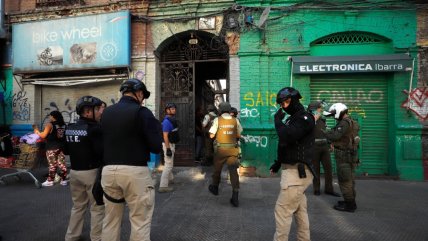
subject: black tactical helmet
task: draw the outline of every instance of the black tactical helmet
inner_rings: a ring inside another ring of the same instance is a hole
[[[238,115],[238,111],[235,107],[231,107],[231,109],[230,113],[234,113],[235,117]]]
[[[167,103],[165,107],[165,110],[171,108],[176,108],[177,110],[177,106],[173,103]]]
[[[221,102],[219,105],[219,109],[220,113],[229,113],[231,110],[231,105],[227,102]]]
[[[131,78],[133,79],[130,79],[121,84],[120,88],[120,92],[122,93],[129,92],[135,92],[139,90],[142,90],[144,95],[144,99],[148,99],[150,97],[150,93],[147,89],[144,83],[137,79]]]
[[[290,98],[301,99],[302,97],[299,92],[299,91],[291,87],[286,87],[282,89],[277,93],[276,103],[279,104],[280,104],[286,100]]]
[[[80,115],[82,110],[86,106],[90,107],[101,106],[103,102],[98,98],[97,97],[89,96],[84,96],[80,98],[79,98],[76,104],[76,113]]]

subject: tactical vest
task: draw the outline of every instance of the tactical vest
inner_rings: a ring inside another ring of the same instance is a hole
[[[348,123],[352,122],[350,120],[346,120],[350,117],[344,117],[337,125],[337,126],[342,124],[342,126],[345,122],[347,126],[348,124],[348,128],[345,134],[338,140],[333,142],[334,147],[343,150],[347,150],[351,148],[349,147],[353,145],[350,142],[352,138],[353,133],[352,126]]]
[[[55,122],[52,122],[53,129],[52,130],[48,135],[46,138],[46,149],[49,150],[58,149],[62,149],[64,148],[65,140],[65,134],[64,136],[65,130],[66,125],[59,125],[56,120]]]
[[[314,128],[307,133],[303,133],[302,138],[294,143],[284,143],[280,140],[278,143],[278,160],[285,164],[289,164],[293,165],[300,162],[308,165],[309,167],[312,166],[311,161],[313,159],[314,141]],[[315,122],[313,115],[303,110],[296,113],[287,119],[286,122],[289,126],[294,126],[294,123],[303,121],[304,115],[312,119],[310,120]]]
[[[218,118],[218,129],[216,133],[216,140],[218,144],[234,144],[236,143],[237,133],[237,122],[235,118],[227,119],[226,119],[221,116],[219,117]]]
[[[122,165],[143,166],[147,166],[147,162],[150,158],[150,152],[148,149],[146,142],[151,141],[145,139],[141,134],[138,122],[143,121],[144,120],[137,119],[140,108],[146,108],[141,106],[134,102],[124,102],[122,100],[118,103],[108,107],[103,113],[102,120],[102,126],[104,145],[104,152],[103,159],[105,165]]]
[[[89,170],[100,167],[101,159],[100,161],[101,156],[97,155],[102,150],[94,150],[94,142],[102,142],[101,135],[98,136],[98,138],[90,135],[91,131],[92,131],[96,128],[100,128],[97,123],[79,119],[77,123],[69,125],[66,130],[65,134],[67,143],[67,149],[70,156],[71,170]]]

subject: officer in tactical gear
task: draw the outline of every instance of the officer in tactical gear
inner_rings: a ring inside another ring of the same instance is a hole
[[[330,153],[330,146],[323,132],[327,126],[326,121],[323,115],[324,103],[323,101],[312,101],[308,106],[308,112],[312,113],[316,121],[314,134],[315,136],[315,141],[314,156],[312,162],[316,175],[313,180],[313,185],[314,195],[320,195],[320,164],[322,164],[324,171],[325,182],[324,185],[324,193],[330,195],[340,197],[340,194],[334,192],[333,183],[332,167]]]
[[[324,111],[324,116],[334,116],[337,122],[336,126],[330,130],[325,132],[325,136],[331,141],[334,147],[334,151],[336,162],[337,171],[339,186],[343,195],[344,201],[339,201],[333,208],[340,211],[354,212],[357,208],[355,200],[356,195],[355,188],[355,173],[356,163],[353,163],[353,159],[351,155],[351,149],[352,129],[351,125],[352,121],[349,116],[347,106],[341,103],[335,103],[330,107],[328,111]]]
[[[164,163],[164,167],[162,171],[159,188],[160,193],[173,191],[173,187],[169,186],[169,182],[173,181],[173,175],[172,170],[174,161],[175,145],[179,140],[178,128],[178,124],[175,117],[177,106],[173,103],[168,103],[165,107],[165,113],[166,115],[162,123],[163,135],[163,139]]]
[[[77,122],[68,126],[65,133],[67,143],[66,148],[67,152],[70,156],[71,169],[70,174],[70,188],[73,205],[71,212],[70,219],[65,238],[66,241],[71,241],[78,240],[82,233],[84,218],[88,205],[90,206],[91,220],[91,225],[90,238],[97,241],[101,241],[102,224],[104,216],[104,205],[97,205],[92,194],[92,189],[94,185],[96,177],[102,162],[102,150],[103,152],[101,129],[98,123],[102,113],[101,107],[102,101],[96,97],[90,96],[83,96],[77,101],[76,108],[76,113],[80,116]]]
[[[291,87],[285,87],[278,92],[276,102],[281,106],[274,116],[275,128],[279,138],[277,154],[277,159],[270,169],[272,174],[278,172],[282,167],[281,180],[281,189],[276,203],[275,210],[276,231],[274,237],[274,241],[284,241],[288,239],[293,216],[296,218],[298,240],[310,240],[310,236],[309,221],[307,211],[307,200],[304,192],[312,182],[313,175],[311,165],[311,161],[313,157],[314,133],[315,120],[313,115],[307,112],[299,100],[302,98],[298,90]],[[290,116],[284,120],[286,113]]]
[[[227,102],[222,102],[219,106],[220,116],[214,119],[212,126],[209,131],[211,138],[215,138],[214,145],[215,145],[214,152],[214,171],[212,177],[212,182],[209,186],[209,191],[214,195],[218,195],[218,187],[220,182],[223,165],[226,163],[228,166],[230,178],[233,190],[231,199],[229,200],[234,207],[239,207],[238,193],[239,195],[239,177],[236,169],[239,167],[238,156],[239,152],[237,143],[240,137],[241,137],[242,127],[239,121],[235,118],[230,116],[231,105]]]
[[[210,136],[209,131],[215,118],[217,117],[217,110],[215,106],[211,104],[207,106],[207,110],[208,112],[204,117],[202,124],[203,130],[204,128],[205,138],[205,145],[204,143],[205,151],[204,149],[205,154],[205,158],[204,162],[201,163],[202,165],[207,166],[211,165],[213,162],[213,152],[214,154],[213,140]]]
[[[129,79],[122,84],[120,88],[122,96],[119,102],[106,108],[102,116],[102,126],[104,145],[104,152],[103,159],[105,165],[102,172],[102,186],[104,191],[105,213],[102,235],[102,241],[115,241],[120,240],[121,221],[126,202],[130,213],[129,217],[131,225],[130,240],[150,240],[150,233],[151,223],[154,207],[155,190],[150,170],[147,166],[151,153],[159,154],[162,149],[162,136],[160,123],[149,109],[142,106],[143,100],[149,98],[150,94],[143,82],[136,79]]]

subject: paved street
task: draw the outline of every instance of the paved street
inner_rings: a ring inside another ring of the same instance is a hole
[[[235,208],[230,205],[231,187],[227,182],[227,176],[224,172],[219,196],[213,196],[207,190],[212,168],[182,168],[175,168],[176,178],[174,185],[175,191],[171,193],[156,194],[156,204],[152,224],[151,241],[267,241],[272,240],[275,229],[273,210],[279,190],[279,177],[255,178],[241,177],[240,208]],[[313,241],[336,240],[359,241],[391,240],[421,241],[428,240],[428,184],[424,182],[414,182],[368,179],[358,179],[357,184],[357,200],[358,210],[354,213],[344,213],[333,210],[332,206],[338,199],[327,195],[313,196],[311,186],[307,191],[309,215],[311,226],[311,236]],[[8,185],[0,187],[0,233],[4,241],[57,241],[64,240],[64,235],[67,227],[71,205],[69,187],[57,185],[53,187],[37,189],[29,177],[22,175],[22,180],[18,181],[13,178],[7,178]],[[122,241],[128,240],[130,227],[127,214],[125,214],[122,230]],[[37,178],[42,182],[47,171],[45,167],[34,171]],[[89,227],[87,222],[84,227],[83,240],[89,240]],[[294,223],[290,240],[296,240]],[[0,169],[0,176],[12,171],[5,169]],[[159,180],[160,175],[156,174],[155,179]],[[340,191],[336,183],[335,190]]]

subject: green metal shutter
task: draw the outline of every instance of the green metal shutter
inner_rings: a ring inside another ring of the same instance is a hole
[[[387,81],[385,75],[370,75],[360,74],[358,75],[333,75],[311,76],[311,101],[324,99],[330,105],[334,103],[341,102],[348,106],[349,113],[353,118],[358,119],[360,126],[360,134],[362,141],[360,144],[360,156],[361,164],[357,170],[357,174],[388,175],[388,94]],[[334,118],[328,118],[328,126],[332,128],[335,124]]]

